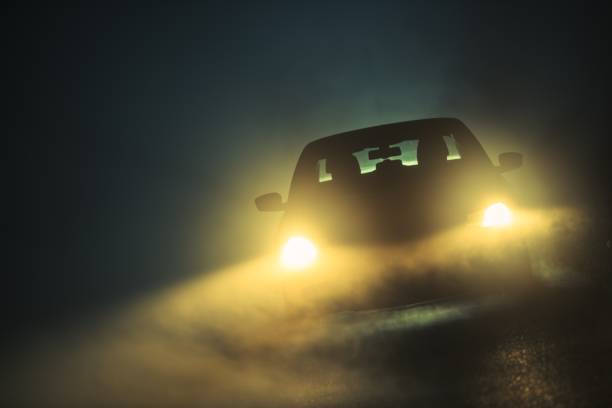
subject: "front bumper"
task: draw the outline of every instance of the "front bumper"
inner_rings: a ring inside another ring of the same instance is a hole
[[[396,245],[324,248],[317,266],[299,271],[293,271],[281,274],[281,286],[287,307],[293,311],[332,312],[347,310],[363,310],[404,305],[450,296],[498,292],[521,291],[534,283],[528,251],[519,235],[509,230],[489,230],[471,226],[454,231],[450,231],[424,240]]]

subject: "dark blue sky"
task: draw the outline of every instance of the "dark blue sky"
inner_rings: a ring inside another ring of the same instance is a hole
[[[328,2],[288,3],[216,2],[144,7],[21,8],[13,10],[10,40],[16,90],[17,147],[14,159],[18,183],[18,258],[14,299],[21,322],[46,310],[49,316],[111,302],[259,252],[274,226],[275,217],[257,215],[251,199],[262,192],[285,191],[300,148],[310,140],[336,132],[375,124],[433,116],[456,116],[466,121],[492,154],[504,149],[526,151],[528,163],[523,182],[535,174],[542,180],[528,187],[547,191],[537,199],[597,202],[609,188],[610,167],[606,150],[610,62],[605,12],[578,4],[566,5],[443,3],[403,2]]]

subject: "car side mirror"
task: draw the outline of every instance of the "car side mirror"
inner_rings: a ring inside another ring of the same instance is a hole
[[[258,210],[263,212],[282,211],[285,209],[285,203],[282,202],[282,198],[280,194],[276,192],[272,193],[268,193],[260,196],[255,199],[255,204]]]
[[[523,163],[523,156],[521,153],[513,152],[506,152],[498,155],[499,164],[498,169],[500,173],[508,172],[509,171],[514,170],[521,167]]]

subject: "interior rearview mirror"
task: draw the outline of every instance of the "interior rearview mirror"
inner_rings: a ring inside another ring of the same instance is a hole
[[[523,156],[521,153],[513,152],[506,152],[498,155],[499,164],[498,168],[501,173],[510,171],[521,167],[523,163]]]
[[[381,159],[385,159],[397,156],[401,156],[402,152],[399,147],[392,147],[389,146],[385,147],[380,147],[379,149],[373,150],[369,152],[368,157],[370,160]]]
[[[276,192],[272,193],[268,193],[260,196],[255,199],[255,204],[258,210],[266,212],[277,211],[281,211],[285,209],[285,205],[282,201],[282,198],[280,194]]]

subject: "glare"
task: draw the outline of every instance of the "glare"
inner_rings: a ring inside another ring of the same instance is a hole
[[[280,262],[284,266],[293,269],[298,269],[307,267],[313,264],[316,259],[318,251],[314,244],[309,239],[302,237],[296,236],[290,238],[285,244],[282,249]]]
[[[494,204],[490,206],[485,210],[483,219],[482,226],[486,228],[497,227],[505,227],[510,225],[512,221],[512,216],[511,212],[507,206],[500,202]]]

